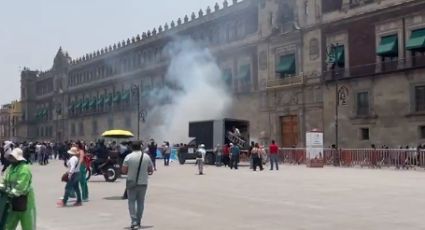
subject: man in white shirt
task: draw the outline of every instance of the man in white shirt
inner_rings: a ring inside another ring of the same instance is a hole
[[[197,153],[196,162],[198,166],[198,169],[199,175],[203,175],[203,171],[205,159],[206,152],[204,143],[203,145],[202,143],[197,150]]]
[[[153,174],[153,165],[150,157],[148,154],[142,153],[141,149],[142,147],[142,142],[138,141],[132,143],[132,148],[133,152],[126,156],[123,163],[122,170],[123,174],[127,174],[127,184],[126,182],[128,201],[128,207],[131,219],[131,229],[137,229],[141,227],[141,221],[143,214],[145,197],[147,189],[148,183],[148,176]]]

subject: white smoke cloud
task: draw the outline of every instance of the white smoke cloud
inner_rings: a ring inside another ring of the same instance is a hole
[[[148,112],[146,123],[146,127],[143,131],[145,137],[152,137],[159,141],[167,140],[173,143],[186,143],[189,141],[188,132],[188,123],[191,121],[198,121],[224,118],[231,104],[231,94],[230,87],[226,86],[222,73],[215,60],[208,48],[203,48],[191,40],[185,39],[176,39],[168,48],[171,61],[165,79],[165,87],[158,89],[154,89],[150,94],[149,99],[151,107]]]

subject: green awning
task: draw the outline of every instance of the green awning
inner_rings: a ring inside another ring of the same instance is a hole
[[[118,92],[118,94],[117,92],[113,98],[113,102],[115,103],[119,103],[121,99],[121,93]]]
[[[250,65],[241,65],[239,69],[239,73],[238,78],[241,79],[249,79],[250,77]]]
[[[232,78],[232,72],[230,70],[227,70],[223,71],[222,79],[223,78],[225,82],[229,82]]]
[[[78,102],[76,102],[75,106],[73,107],[77,110],[81,109],[82,105],[82,101]]]
[[[293,54],[289,55],[282,56],[281,55],[280,60],[276,68],[276,72],[278,73],[290,75],[291,74],[295,74],[296,71],[295,66],[295,55]]]
[[[83,110],[84,109],[88,109],[89,104],[89,100],[84,100],[86,101],[83,101],[81,106]]]
[[[95,108],[96,106],[96,98],[92,98],[89,103],[89,107],[91,108]]]
[[[98,98],[97,101],[97,106],[101,106],[104,102],[104,97],[102,96]]]
[[[73,110],[74,108],[74,104],[76,103],[72,103],[68,106],[68,110]]]
[[[335,64],[341,67],[345,65],[345,50],[344,45],[340,45],[335,47],[334,47],[331,52],[328,58],[328,62],[331,63]]]
[[[413,30],[409,40],[408,41],[406,47],[406,49],[411,50],[416,50],[425,49],[425,29],[421,29],[417,30]]]
[[[112,96],[110,95],[106,96],[106,98],[104,100],[104,104],[106,105],[110,105]]]
[[[398,39],[397,35],[389,35],[391,36],[382,37],[379,45],[377,49],[377,55],[385,57],[394,57],[398,56]]]
[[[127,90],[126,92],[125,90],[121,97],[121,100],[126,101],[130,99],[130,90]]]

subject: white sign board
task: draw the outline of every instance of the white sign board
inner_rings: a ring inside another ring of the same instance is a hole
[[[306,135],[306,149],[307,153],[306,155],[307,159],[322,159],[323,157],[323,133],[321,132],[307,132]]]

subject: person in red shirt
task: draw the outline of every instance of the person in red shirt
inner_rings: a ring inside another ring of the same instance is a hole
[[[225,166],[226,168],[229,164],[230,160],[230,149],[228,144],[225,144],[223,147],[223,160],[222,158],[223,163]]]
[[[278,158],[279,148],[275,143],[275,140],[272,140],[272,144],[269,146],[269,150],[270,166],[271,167],[270,170],[273,170],[274,168],[274,163],[276,166],[276,170],[279,170],[278,162]]]

